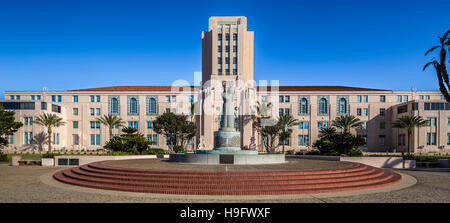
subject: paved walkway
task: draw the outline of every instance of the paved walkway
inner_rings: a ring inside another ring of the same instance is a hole
[[[188,196],[133,193],[92,189],[68,185],[55,181],[52,177],[53,173],[64,168],[52,167],[18,167],[0,166],[0,203],[13,202],[156,202],[267,202],[274,202],[278,203],[287,202],[306,202],[310,203],[325,202],[384,202],[388,203],[397,202],[445,202],[450,203],[450,170],[435,170],[431,171],[417,170],[398,170],[404,177],[407,182],[392,187],[353,192],[347,192],[331,194],[284,196],[250,196],[242,197]]]

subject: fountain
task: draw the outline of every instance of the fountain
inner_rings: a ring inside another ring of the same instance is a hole
[[[233,99],[235,90],[233,84],[227,88],[224,85],[223,100],[223,111],[221,117],[222,122],[218,131],[214,132],[214,148],[211,150],[205,150],[205,145],[203,137],[200,137],[198,149],[195,153],[187,153],[171,154],[169,159],[169,161],[198,164],[267,164],[282,163],[286,162],[284,154],[259,154],[257,150],[241,150],[241,134],[234,126],[234,112]]]

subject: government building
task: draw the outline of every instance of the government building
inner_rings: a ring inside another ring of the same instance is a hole
[[[194,140],[187,145],[188,148],[196,148],[200,145],[206,149],[212,149],[214,145],[214,132],[219,129],[223,87],[233,85],[235,90],[235,125],[241,134],[241,144],[243,148],[251,149],[254,141],[258,150],[264,151],[263,144],[264,140],[253,127],[257,104],[271,104],[269,114],[275,118],[280,114],[290,114],[300,123],[293,128],[291,138],[285,142],[285,150],[313,150],[312,145],[318,138],[320,129],[329,127],[335,118],[342,115],[354,115],[363,122],[362,128],[351,131],[367,140],[361,150],[371,152],[406,151],[407,147],[406,130],[392,128],[392,122],[404,115],[419,115],[428,120],[428,126],[417,128],[413,131],[411,150],[417,153],[450,153],[450,104],[446,102],[439,91],[399,91],[341,86],[285,86],[273,81],[254,81],[254,32],[247,30],[247,17],[210,17],[209,22],[209,30],[202,32],[202,81],[200,86],[119,86],[61,91],[5,91],[5,99],[0,102],[5,109],[16,111],[16,121],[22,121],[24,126],[13,135],[8,136],[9,143],[7,151],[31,151],[40,149],[47,150],[47,145],[41,141],[46,132],[46,128],[33,123],[33,119],[44,113],[54,113],[64,119],[65,125],[54,129],[51,137],[56,151],[89,151],[102,149],[109,138],[108,128],[95,120],[105,114],[115,114],[127,123],[114,129],[114,134],[118,135],[123,127],[135,127],[150,140],[155,141],[152,147],[168,149],[165,135],[159,135],[154,132],[152,123],[157,117],[165,112],[188,115],[197,125],[198,133]],[[191,101],[195,104],[195,112],[191,114]]]

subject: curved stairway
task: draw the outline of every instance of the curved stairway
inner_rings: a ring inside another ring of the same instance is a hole
[[[65,183],[93,188],[125,191],[170,194],[201,195],[263,195],[319,193],[358,190],[386,186],[401,181],[401,175],[394,172],[356,163],[349,167],[343,169],[298,171],[271,171],[249,172],[196,172],[121,168],[104,165],[101,161],[60,171],[54,174],[54,178]]]

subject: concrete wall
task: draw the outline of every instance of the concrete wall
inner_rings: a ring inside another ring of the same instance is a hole
[[[55,166],[58,166],[58,159],[60,158],[73,159],[79,159],[79,165],[82,165],[94,162],[112,160],[119,160],[138,159],[150,159],[163,158],[161,157],[167,158],[170,156],[166,155],[162,155],[164,156],[156,155],[139,155],[119,156],[81,156],[72,155],[68,156],[55,156]]]

